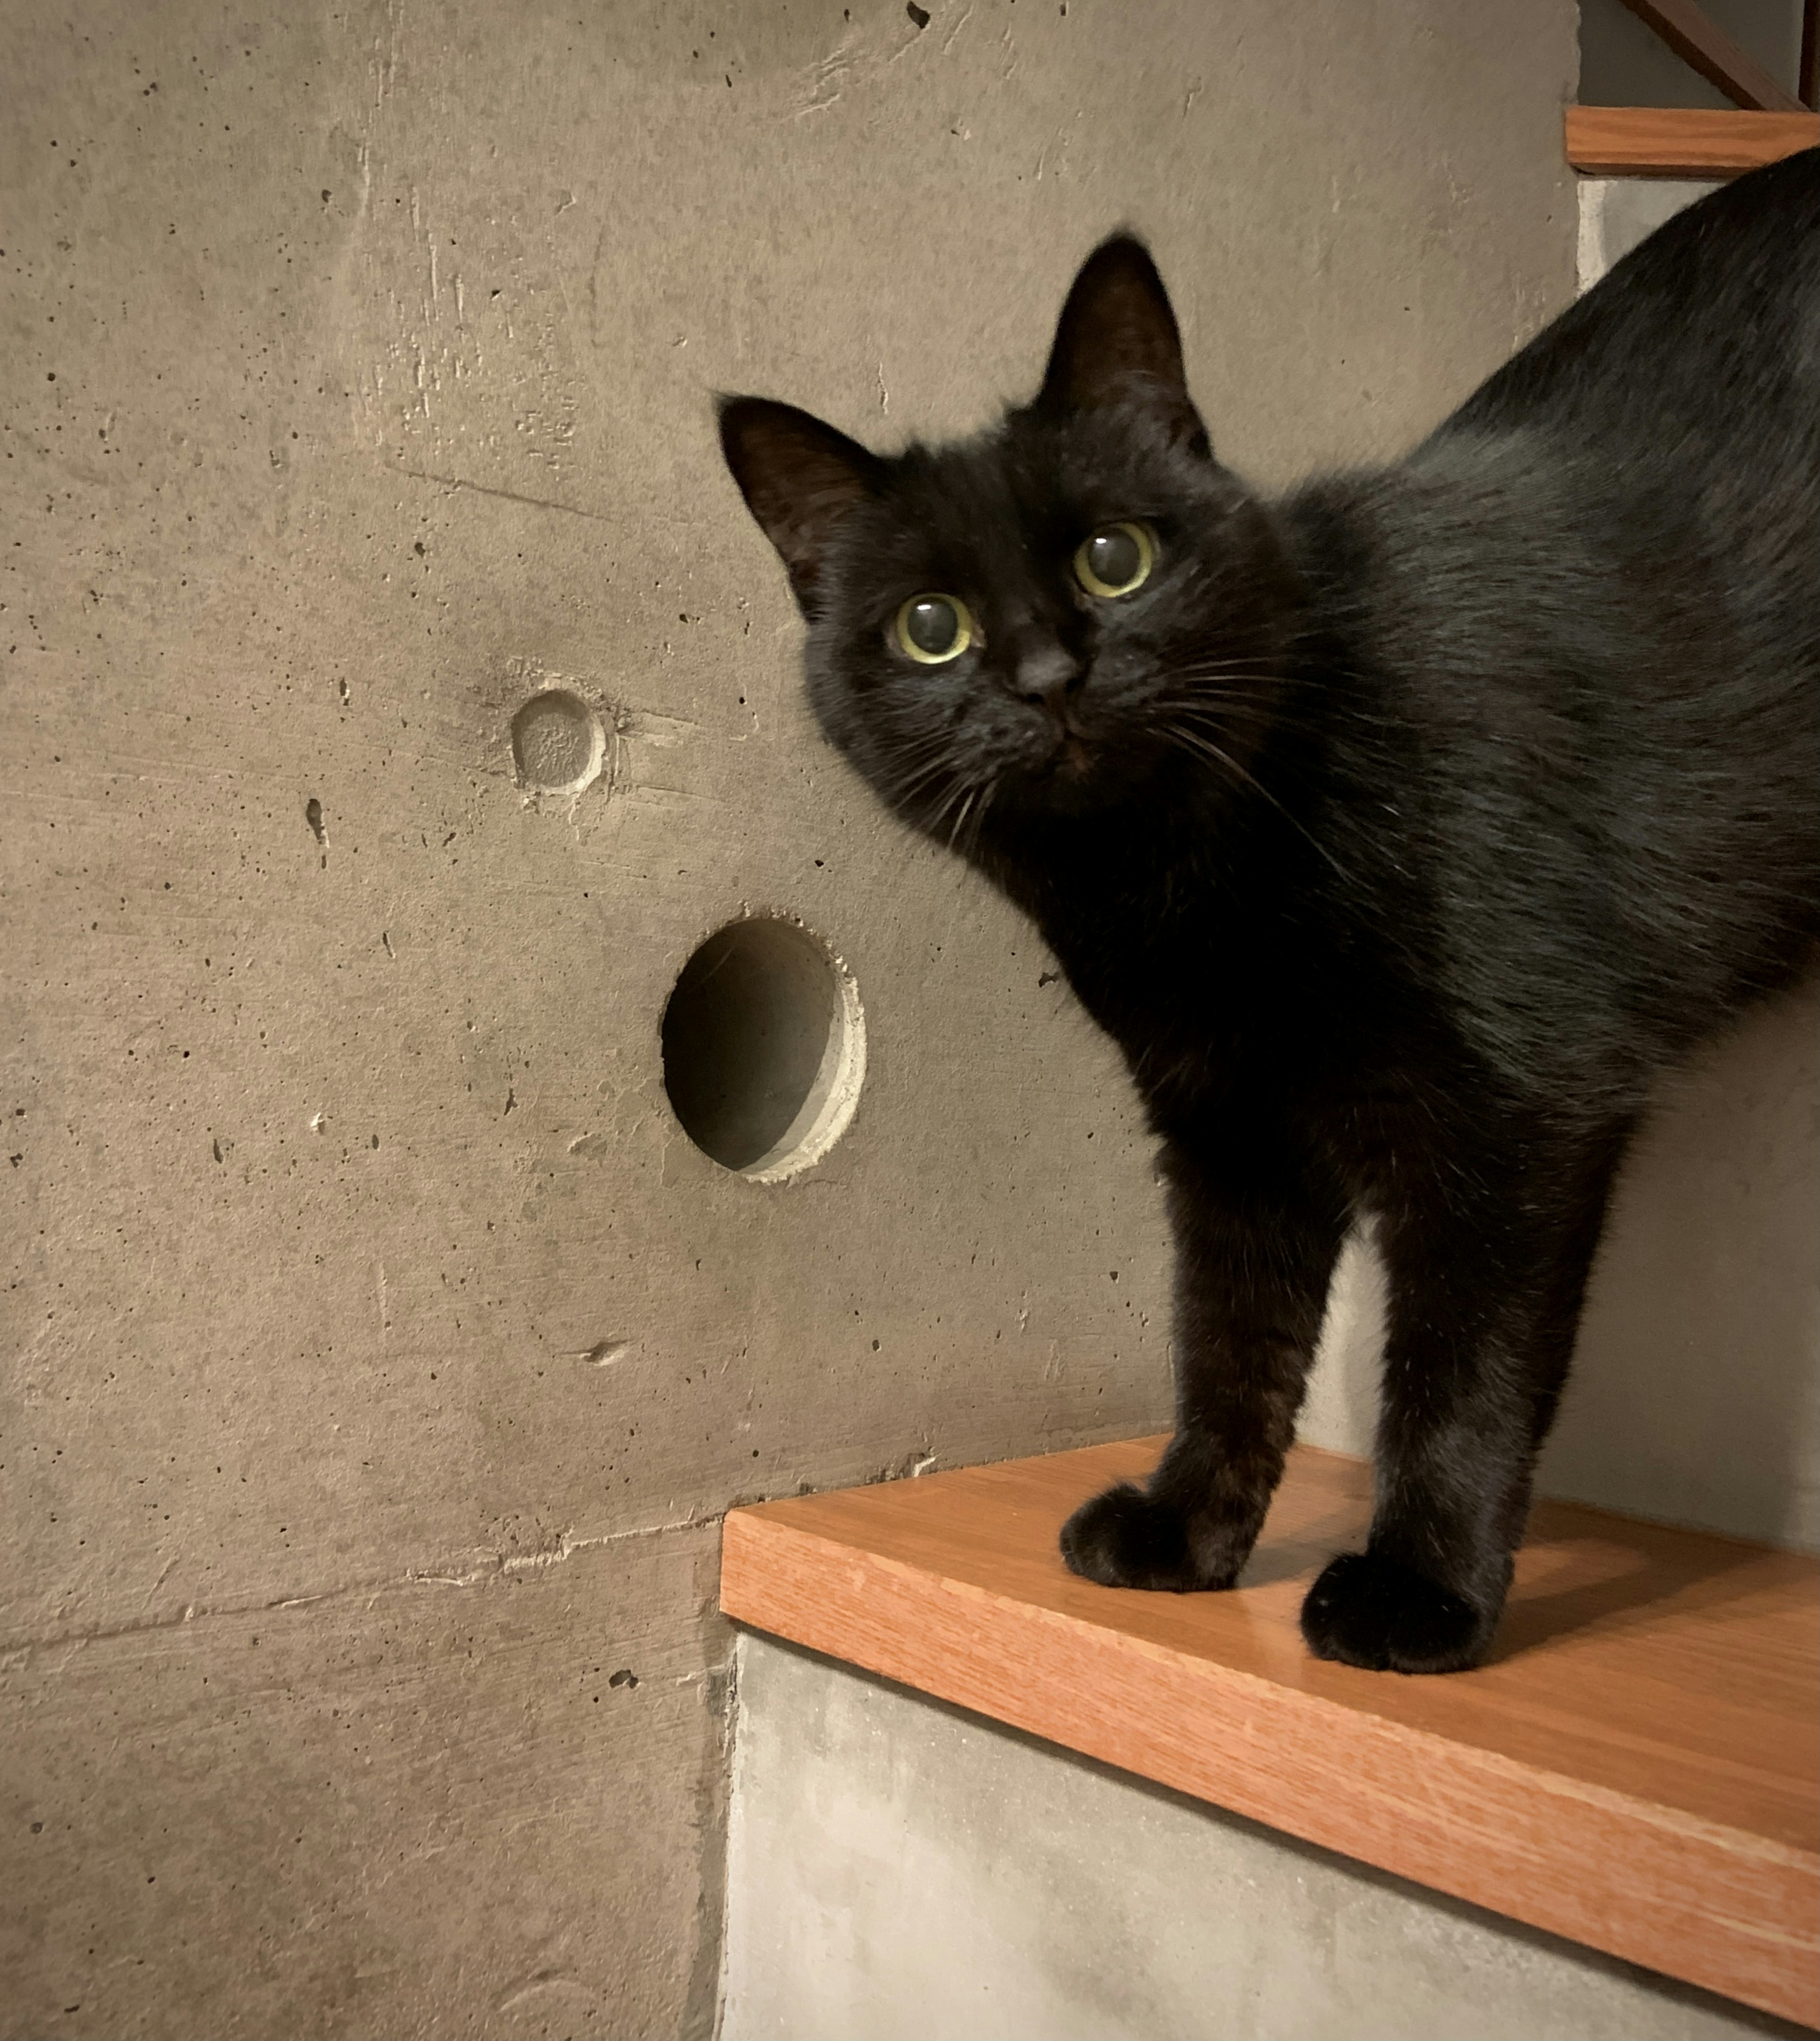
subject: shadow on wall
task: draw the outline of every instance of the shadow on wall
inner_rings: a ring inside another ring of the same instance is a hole
[[[1815,1253],[1816,1215],[1820,1214],[1820,982],[1765,1005],[1669,1084],[1640,1131],[1620,1182],[1589,1293],[1572,1376],[1539,1477],[1541,1492],[1740,1536],[1820,1549],[1820,1256]],[[1368,1241],[1351,1244],[1337,1277],[1301,1433],[1310,1442],[1356,1453],[1369,1452],[1383,1325],[1383,1279]]]

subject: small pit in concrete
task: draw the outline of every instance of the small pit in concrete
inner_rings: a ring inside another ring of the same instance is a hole
[[[575,795],[583,791],[598,777],[605,758],[605,733],[599,718],[583,698],[567,689],[553,687],[532,696],[517,712],[511,724],[514,763],[520,781],[531,792],[550,795]]]
[[[662,1030],[665,1086],[677,1119],[696,1145],[721,1165],[761,1183],[784,1181],[821,1160],[845,1131],[857,1104],[864,1073],[864,1021],[857,986],[842,964],[816,936],[788,917],[765,915],[729,923],[702,944],[684,966],[666,1007]]]

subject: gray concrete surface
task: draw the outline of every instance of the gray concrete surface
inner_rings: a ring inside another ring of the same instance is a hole
[[[1433,1894],[808,1654],[750,1635],[739,1643],[738,1751],[731,1826],[724,2041],[1696,2041],[1805,2032]]]
[[[8,2035],[704,2033],[714,2015],[729,1641],[713,1615],[713,1519],[731,1498],[1066,1444],[1158,1425],[1166,1411],[1166,1247],[1149,1158],[1117,1068],[1009,910],[887,823],[807,727],[782,577],[719,467],[708,399],[719,387],[796,397],[874,439],[970,425],[1036,380],[1059,299],[1082,250],[1120,220],[1151,235],[1182,309],[1195,383],[1225,450],[1266,479],[1406,443],[1568,297],[1575,227],[1558,120],[1574,67],[1572,5],[1453,4],[947,0],[919,31],[900,5],[461,6],[424,0],[231,9],[217,0],[17,0],[0,13],[0,921],[1,1347],[0,2031]],[[660,1082],[658,1022],[676,974],[706,934],[749,907],[795,913],[845,958],[865,1002],[869,1074],[851,1128],[815,1169],[770,1186],[718,1169],[676,1127]],[[601,748],[518,722],[552,689],[599,719]]]

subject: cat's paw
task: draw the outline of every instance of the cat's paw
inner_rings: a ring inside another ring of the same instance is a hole
[[[1467,1669],[1481,1662],[1496,1623],[1463,1598],[1415,1570],[1368,1552],[1339,1555],[1324,1569],[1303,1604],[1300,1627],[1314,1655],[1374,1670],[1391,1669],[1407,1673],[1432,1673]]]
[[[1060,1547],[1066,1563],[1073,1573],[1104,1585],[1179,1592],[1230,1586],[1232,1577],[1210,1577],[1196,1562],[1186,1520],[1177,1509],[1123,1482],[1090,1500],[1069,1517],[1060,1534]]]

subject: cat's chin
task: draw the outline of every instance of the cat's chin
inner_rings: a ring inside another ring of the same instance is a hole
[[[1142,795],[1151,776],[1151,761],[1124,752],[1101,740],[1070,735],[1039,764],[1004,775],[995,803],[1005,813],[1033,818],[1082,820],[1107,815]]]
[[[1109,781],[1115,776],[1105,770],[1099,749],[1082,738],[1070,737],[1060,746],[1043,774],[1043,800],[1051,813],[1064,815],[1086,814],[1100,811],[1108,804]]]

